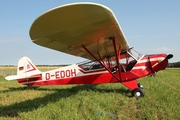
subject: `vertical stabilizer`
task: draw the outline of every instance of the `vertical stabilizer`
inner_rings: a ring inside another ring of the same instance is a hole
[[[18,63],[17,71],[17,75],[13,75],[5,77],[6,80],[13,80],[27,78],[41,77],[41,73],[36,67],[31,60],[27,57],[23,56],[22,59],[21,57]]]
[[[36,75],[41,74],[41,73],[36,67],[31,60],[27,57],[24,56],[19,60],[17,70],[17,75],[20,76],[28,77]]]

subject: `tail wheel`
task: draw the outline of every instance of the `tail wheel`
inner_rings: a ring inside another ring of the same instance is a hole
[[[137,99],[141,97],[144,97],[144,93],[143,89],[139,87],[139,88],[134,89],[132,92],[132,96],[136,97]]]

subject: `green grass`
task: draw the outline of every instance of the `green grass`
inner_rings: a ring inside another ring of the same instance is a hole
[[[90,85],[79,85],[57,86],[35,87],[31,87],[27,88],[20,84],[15,81],[7,81],[2,77],[0,77],[0,119],[5,120],[57,120],[80,120],[84,119],[89,120],[113,120],[117,119],[122,120],[157,120],[180,119],[180,69],[167,69],[157,73],[156,77],[146,77],[139,80],[144,87],[145,93],[145,97],[138,100],[137,101],[134,97],[130,97],[131,93],[127,88],[118,83],[114,84]]]

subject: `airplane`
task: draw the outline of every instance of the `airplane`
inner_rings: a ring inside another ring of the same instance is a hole
[[[168,60],[174,56],[171,54],[158,54],[144,55],[140,54],[130,47],[120,26],[112,10],[105,6],[97,3],[83,2],[78,2],[59,6],[47,11],[38,17],[33,23],[31,27],[29,32],[31,40],[36,44],[45,47],[75,56],[78,56],[87,59],[87,61],[63,67],[57,69],[44,72],[39,71],[33,63],[28,57],[24,56],[19,60],[17,68],[17,75],[11,75],[4,78],[7,80],[16,80],[23,85],[32,86],[56,85],[79,84],[95,84],[116,83],[120,83],[126,87],[132,92],[132,96],[139,98],[145,96],[143,86],[137,82],[137,79],[147,76],[154,76],[157,72],[166,68],[168,64]]]

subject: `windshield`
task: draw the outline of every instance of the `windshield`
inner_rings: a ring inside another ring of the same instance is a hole
[[[136,61],[142,57],[144,55],[139,52],[133,49],[132,48],[130,52],[127,53],[132,57],[136,60]]]

